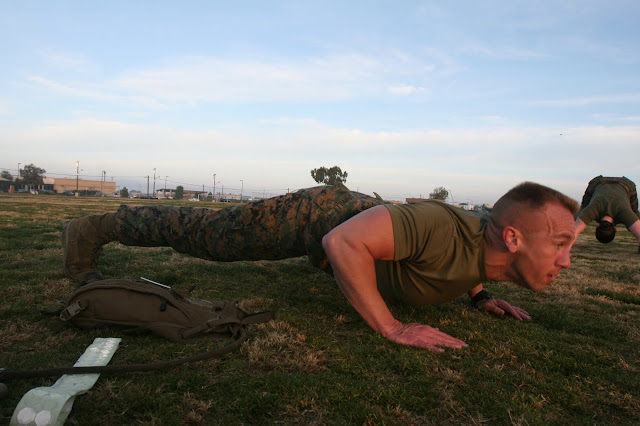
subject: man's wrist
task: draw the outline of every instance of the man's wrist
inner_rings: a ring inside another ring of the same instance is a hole
[[[492,298],[491,294],[487,291],[483,289],[477,293],[471,298],[471,305],[477,308],[478,307],[478,303],[484,300],[491,300]]]
[[[391,334],[396,333],[402,329],[403,328],[403,324],[399,321],[394,319],[392,323],[381,326],[378,332],[383,336],[387,339]]]

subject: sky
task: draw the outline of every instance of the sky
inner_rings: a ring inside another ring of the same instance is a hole
[[[640,183],[640,1],[600,1],[404,1],[188,1],[47,1],[0,1],[0,169],[16,174],[19,165],[33,164],[46,170],[46,177],[73,177],[114,180],[120,188],[146,191],[148,175],[160,187],[213,190],[215,174],[216,191],[241,192],[247,195],[273,195],[317,185],[310,175],[311,168],[338,166],[348,173],[346,185],[353,190],[399,200],[409,197],[427,197],[438,186],[451,190],[451,201],[475,204],[492,203],[510,188],[526,180],[551,186],[579,200],[589,180],[596,175],[625,176]]]

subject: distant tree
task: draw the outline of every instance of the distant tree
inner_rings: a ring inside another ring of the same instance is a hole
[[[437,187],[430,193],[429,197],[430,199],[434,199],[444,201],[449,197],[450,191],[448,190],[444,187]]]
[[[7,170],[3,170],[0,175],[1,177],[10,181],[14,180],[13,179],[12,175]]]
[[[182,199],[184,195],[184,188],[181,186],[177,186],[176,189],[174,196],[174,199],[177,200],[182,200]]]
[[[348,174],[346,171],[342,172],[341,168],[337,166],[334,166],[330,168],[323,167],[312,169],[310,173],[313,179],[318,183],[329,185],[334,185],[338,183],[346,183],[347,178]]]
[[[21,179],[24,184],[34,185],[43,184],[44,173],[47,171],[32,164],[28,164],[20,172]]]
[[[123,187],[120,192],[120,197],[123,198],[128,198],[129,196],[129,192],[127,188],[128,187]]]

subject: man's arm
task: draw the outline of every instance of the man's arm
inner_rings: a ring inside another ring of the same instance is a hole
[[[628,228],[631,233],[636,237],[639,242],[640,242],[640,220],[637,220]]]
[[[512,305],[506,301],[501,299],[484,299],[479,301],[474,305],[478,310],[492,313],[501,316],[506,313],[512,316],[519,321],[524,320],[530,320],[531,318],[530,314],[523,309]],[[479,284],[468,292],[469,297],[473,300],[474,297],[483,290],[483,284]]]
[[[378,290],[375,269],[375,260],[393,260],[395,246],[390,212],[383,206],[377,206],[361,213],[335,228],[322,239],[323,247],[326,252],[339,287],[347,299],[372,329],[394,342],[428,349],[438,352],[444,352],[441,347],[461,348],[467,346],[464,342],[441,332],[436,328],[415,323],[403,324],[394,318]]]
[[[575,221],[574,226],[574,235],[576,239],[585,229],[586,229],[587,225],[586,223],[579,218],[578,217]]]

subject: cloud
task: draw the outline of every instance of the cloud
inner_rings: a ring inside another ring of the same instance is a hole
[[[600,61],[610,62],[616,64],[636,64],[640,58],[635,43],[629,39],[630,43],[627,47],[619,41],[616,43],[607,43],[597,36],[586,37],[577,35],[573,35],[566,40],[567,46],[570,51],[575,52],[584,53]],[[617,31],[623,31],[621,26]],[[607,34],[609,31],[609,27],[607,27]]]
[[[409,85],[405,85],[401,86],[393,86],[388,89],[389,93],[396,95],[410,95],[420,93],[422,93],[426,90],[422,87],[418,87]]]
[[[530,102],[530,104],[537,105],[541,105],[561,107],[573,107],[590,105],[595,104],[618,103],[636,103],[640,102],[640,93],[628,93],[626,94],[616,94],[595,96],[545,100],[541,100]]]
[[[462,53],[471,54],[490,58],[519,60],[534,60],[549,57],[549,54],[533,50],[516,47],[503,46],[497,47],[491,47],[476,43],[468,44],[458,50]]]
[[[124,101],[154,109],[175,108],[182,105],[195,105],[199,103],[268,103],[334,102],[359,99],[382,98],[392,95],[414,95],[426,92],[423,82],[458,72],[461,68],[447,54],[432,48],[425,48],[417,56],[395,50],[378,51],[374,54],[354,53],[332,53],[324,55],[285,59],[263,57],[223,58],[208,56],[183,56],[163,59],[154,66],[124,70],[114,77],[94,82],[72,81],[57,81],[41,74],[32,76],[30,82],[69,96],[120,102]],[[389,82],[408,80],[413,84],[394,84]]]
[[[76,53],[59,51],[52,49],[47,50],[41,50],[39,53],[46,65],[68,72],[70,71],[75,72],[83,72],[95,70],[95,66],[90,57]]]
[[[380,65],[373,60],[361,55],[339,55],[330,57],[308,58],[297,61],[270,62],[262,60],[233,60],[208,57],[193,57],[177,58],[157,67],[127,72],[115,80],[114,84],[119,90],[131,93],[138,93],[145,97],[169,103],[176,102],[299,102],[312,100],[317,101],[335,101],[353,98],[374,92],[376,88]]]
[[[75,83],[65,84],[56,82],[40,76],[31,76],[29,79],[30,82],[50,89],[65,95],[107,101],[113,101],[120,100],[121,97],[107,92],[104,88],[94,85],[90,85],[86,83]]]

